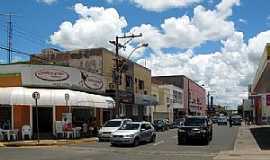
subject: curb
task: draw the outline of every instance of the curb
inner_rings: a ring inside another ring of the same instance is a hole
[[[75,144],[88,143],[97,142],[97,138],[92,138],[90,139],[86,139],[70,140],[65,139],[61,140],[42,140],[38,143],[35,139],[35,141],[26,141],[12,142],[0,143],[0,147],[20,147],[40,146],[47,146],[66,145]]]

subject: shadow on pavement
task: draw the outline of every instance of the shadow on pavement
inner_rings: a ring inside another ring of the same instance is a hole
[[[270,131],[270,127],[262,127],[258,128],[252,128],[250,129],[252,134],[253,134],[254,137],[257,142],[257,143],[262,150],[270,150],[270,137],[269,139]]]

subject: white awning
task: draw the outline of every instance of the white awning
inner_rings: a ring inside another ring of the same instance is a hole
[[[74,91],[67,89],[47,89],[35,88],[13,87],[1,87],[0,90],[0,104],[7,105],[35,105],[35,101],[32,97],[33,92],[38,92],[40,93],[40,97],[38,100],[38,105],[45,106],[64,106],[66,105],[65,94],[69,94],[68,106],[81,106],[85,107],[106,108],[113,108],[115,103],[113,99],[110,97],[92,94],[87,93],[78,91]]]

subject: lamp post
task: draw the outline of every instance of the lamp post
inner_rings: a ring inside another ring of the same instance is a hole
[[[38,103],[38,99],[40,99],[40,93],[36,91],[37,92],[33,92],[32,97],[35,101],[36,109],[36,120],[37,134],[37,140],[39,145],[39,138],[40,140],[39,135],[39,126],[38,122],[39,124],[38,117],[38,106],[37,108]]]

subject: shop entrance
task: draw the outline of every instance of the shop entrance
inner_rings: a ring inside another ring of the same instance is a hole
[[[49,107],[38,107],[38,121],[40,136],[41,138],[45,138],[49,137],[53,135],[53,108]],[[35,137],[37,137],[37,132],[36,117],[36,107],[33,107],[32,116],[33,114],[33,132]]]

